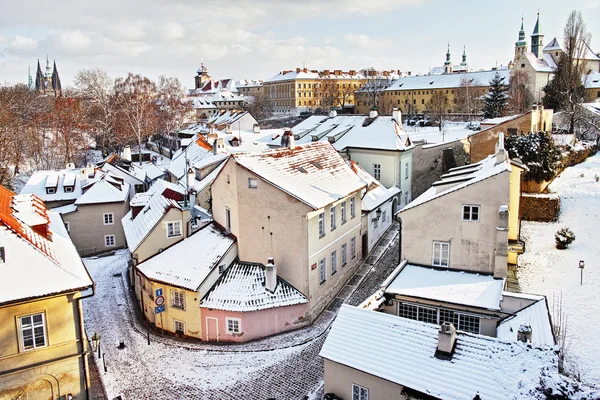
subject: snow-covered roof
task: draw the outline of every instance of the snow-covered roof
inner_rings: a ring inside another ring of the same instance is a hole
[[[378,116],[374,119],[360,115],[347,115],[334,117],[316,116],[311,116],[292,128],[297,144],[310,143],[316,141],[328,141],[333,144],[336,150],[341,151],[347,148],[360,148],[403,151],[412,148],[412,144],[408,136],[401,126],[390,116]]]
[[[252,152],[261,152],[275,147],[279,147],[283,130],[278,128],[273,129],[262,129],[257,134],[253,131],[233,129],[229,134],[222,131],[218,131],[214,132],[222,139],[229,153]]]
[[[266,309],[307,303],[306,297],[300,292],[278,276],[276,290],[272,293],[265,288],[265,269],[261,264],[244,263],[236,261],[228,268],[202,300],[199,307],[221,310],[240,312],[248,312]]]
[[[221,170],[225,165],[225,162],[223,162],[219,165],[212,171],[201,180],[200,181],[196,179],[194,181],[194,189],[198,192],[202,191],[204,189],[208,186],[212,184],[218,175]],[[182,178],[182,180],[184,179],[186,178]]]
[[[550,43],[544,47],[544,52],[549,51],[557,51],[559,50],[563,52],[566,47],[565,37],[554,37]],[[585,52],[582,59],[586,60],[595,61],[599,61],[600,57],[591,49],[587,42],[584,42],[584,50]]]
[[[511,163],[508,157],[503,161],[496,164],[496,153],[477,163],[449,169],[447,173],[442,175],[441,179],[433,183],[433,186],[403,208],[399,212],[403,212],[410,209],[445,195],[482,181],[506,171],[511,171]]]
[[[385,202],[389,200],[400,192],[399,188],[395,186],[389,189],[384,186],[367,172],[357,163],[349,159],[348,163],[352,169],[366,185],[366,189],[363,189],[362,196],[362,210],[369,212],[375,209]]]
[[[186,289],[196,291],[209,274],[217,265],[221,259],[229,250],[234,243],[234,240],[216,227],[209,225],[171,247],[140,264],[136,267],[149,279],[166,283]]]
[[[74,202],[78,206],[88,204],[95,204],[119,202],[123,202],[127,200],[129,193],[129,184],[121,179],[110,175],[111,174],[106,174],[99,180],[84,189],[84,193]]]
[[[504,280],[488,275],[452,270],[446,270],[407,264],[387,287],[384,291],[387,293],[441,301],[454,304],[477,307],[492,310],[500,310]]]
[[[178,180],[185,176],[186,170],[186,158],[190,166],[192,165],[204,157],[209,157],[213,155],[211,146],[202,138],[196,137],[186,149],[185,151],[181,148],[174,154],[168,169],[168,172],[175,176]]]
[[[245,87],[259,87],[263,85],[263,80],[255,80],[245,79],[243,80],[237,81],[236,84],[238,88]]]
[[[428,75],[418,76],[407,76],[401,77],[394,82],[386,91],[415,90],[447,89],[460,87],[463,80],[472,80],[474,86],[489,86],[489,82],[493,79],[497,72],[504,79],[503,83],[508,86],[510,79],[510,70],[499,69],[495,70],[478,72],[471,72],[456,74]]]
[[[501,117],[491,118],[485,119],[481,121],[480,122],[481,125],[497,125],[505,122],[519,117],[523,115],[521,114],[517,115],[513,115]]]
[[[534,53],[529,52],[522,53],[527,59],[530,64],[536,72],[544,72],[551,73],[555,70],[557,66],[553,59],[551,55],[546,53],[542,55],[542,59],[538,58]],[[518,66],[514,67],[517,68]]]
[[[361,189],[365,186],[361,179],[357,176],[331,144],[324,142],[315,142],[304,145],[298,145],[293,149],[286,148],[258,153],[245,153],[232,155],[231,160],[259,176],[264,180],[308,205],[316,210],[320,209]]]
[[[66,230],[60,214],[51,211],[47,211],[42,201],[34,195],[16,195],[0,185],[0,242],[3,248],[4,262],[0,262],[2,278],[0,280],[0,303],[39,297],[68,291],[83,290],[92,286],[92,282]]]
[[[507,297],[521,298],[534,301],[533,303],[520,310],[513,315],[506,318],[501,321],[496,330],[498,338],[508,341],[516,341],[519,328],[524,323],[528,324],[532,329],[531,343],[538,345],[555,345],[555,340],[551,324],[546,298],[543,296],[508,292],[504,292],[502,296]]]
[[[391,315],[343,305],[334,322],[320,353],[321,357],[439,399],[473,399],[478,393],[481,399],[530,399],[539,386],[541,375],[558,377],[558,357],[553,348],[533,346],[519,342],[506,342],[486,336],[457,332],[456,346],[450,360],[435,357],[438,341],[438,326]]]
[[[129,205],[140,207],[144,206],[133,219],[133,210],[130,210],[122,219],[122,224],[129,250],[133,253],[161,219],[166,214],[169,209],[174,208],[181,209],[180,203],[171,196],[167,197],[162,195],[169,192],[181,195],[182,197],[185,192],[181,186],[158,179],[146,193],[136,194]]]
[[[271,83],[301,79],[319,79],[323,78],[339,80],[349,80],[347,79],[360,80],[367,78],[361,73],[355,73],[351,76],[349,72],[337,71],[342,73],[336,75],[334,70],[329,70],[329,74],[325,75],[323,70],[320,72],[316,70],[300,69],[293,70],[283,71],[272,77],[264,81],[264,83]]]
[[[71,213],[77,211],[77,206],[74,204],[70,204],[59,207],[56,207],[51,210],[56,213],[57,213],[62,215]]]
[[[205,126],[208,128],[214,126],[216,130],[221,130],[225,129],[229,125],[233,125],[244,117],[249,118],[256,124],[257,122],[252,116],[249,112],[241,110],[221,110],[221,112],[215,114],[209,118],[206,122]]]
[[[90,170],[93,177],[89,178],[85,168],[80,169],[73,169],[53,170],[37,171],[31,176],[19,194],[34,194],[45,202],[77,200],[82,193],[82,187],[96,181],[103,175],[103,172],[97,169]],[[47,193],[47,188],[55,188],[55,193]],[[65,191],[65,187],[72,188],[72,191]]]

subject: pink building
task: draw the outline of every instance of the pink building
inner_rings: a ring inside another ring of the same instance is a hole
[[[203,340],[209,341],[232,342],[245,342],[298,328],[308,324],[309,320],[304,317],[308,310],[308,300],[303,294],[284,280],[277,276],[276,265],[271,257],[266,265],[236,261],[227,269],[213,287],[200,302],[200,311],[202,323]]]

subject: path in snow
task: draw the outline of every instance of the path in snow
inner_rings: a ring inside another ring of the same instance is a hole
[[[553,297],[560,297],[562,292],[563,311],[567,316],[567,357],[574,361],[581,372],[583,380],[590,383],[600,382],[600,346],[597,340],[597,322],[600,315],[600,182],[596,182],[595,176],[600,177],[600,153],[580,164],[566,169],[549,187],[551,191],[559,194],[561,199],[561,212],[558,223],[523,222],[522,235],[526,241],[526,251],[519,259],[519,280],[523,292],[547,295],[550,309],[553,305]],[[560,227],[568,227],[576,234],[576,239],[567,250],[557,250],[554,245],[554,234]],[[585,269],[583,275],[583,285],[580,285],[580,277],[579,260],[585,260]],[[567,368],[575,365],[567,359]]]

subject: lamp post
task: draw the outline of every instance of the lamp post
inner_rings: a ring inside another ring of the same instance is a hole
[[[583,277],[583,271],[585,267],[585,263],[584,260],[580,260],[579,262],[580,274],[581,272],[580,279],[580,285],[582,285]]]
[[[98,351],[98,357],[99,359],[101,355],[100,352],[100,335],[98,335],[95,331],[92,337],[92,341],[96,350]]]

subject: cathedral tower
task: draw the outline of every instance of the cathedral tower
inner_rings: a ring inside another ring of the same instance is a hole
[[[515,50],[514,59],[515,61],[519,58],[521,54],[525,53],[527,50],[527,43],[525,39],[525,35],[523,19],[522,17],[522,22],[521,27],[519,31],[518,37],[518,41],[516,42],[515,43]]]
[[[444,64],[444,73],[447,74],[451,74],[452,72],[452,64],[450,60],[450,57],[449,42],[448,45],[446,56],[446,60]]]
[[[543,48],[543,38],[544,36],[541,29],[539,17],[539,13],[538,11],[536,24],[533,32],[531,36],[531,52],[538,58],[542,58]]]

